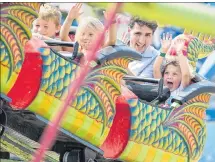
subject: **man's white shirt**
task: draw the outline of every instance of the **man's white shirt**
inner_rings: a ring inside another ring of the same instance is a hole
[[[136,76],[141,76],[147,78],[153,78],[153,67],[156,57],[161,53],[152,46],[149,46],[142,54],[142,58],[139,62],[139,60],[131,61],[133,62],[129,63],[129,65],[128,67],[131,72]]]

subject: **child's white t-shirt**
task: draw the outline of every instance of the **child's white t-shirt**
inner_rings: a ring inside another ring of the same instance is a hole
[[[166,104],[171,105],[171,101],[173,97],[174,96],[180,95],[178,94],[184,89],[181,83],[180,85],[176,90],[172,91],[170,97],[167,99]]]
[[[180,86],[175,90],[171,92],[171,96],[173,96],[177,95],[184,89],[181,83]]]

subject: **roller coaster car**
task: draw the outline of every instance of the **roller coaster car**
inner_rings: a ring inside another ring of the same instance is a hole
[[[56,142],[52,149],[54,151],[60,154],[60,161],[67,162],[71,161],[75,161],[84,162],[97,160],[98,161],[106,161],[102,156],[105,150],[99,148],[71,133],[61,128],[60,133]],[[1,96],[2,100],[1,104],[1,112],[0,110],[1,119],[0,121],[3,126],[2,128],[5,128],[6,122],[6,113],[8,118],[8,127],[18,132],[19,132],[27,138],[29,138],[35,141],[38,141],[43,130],[48,122],[48,121],[39,115],[35,115],[35,114],[28,110],[12,110],[8,104],[6,104],[6,100],[9,101],[6,96]],[[165,102],[170,96],[170,92],[168,88],[163,86],[163,79],[158,80],[150,78],[143,78],[132,76],[125,76],[123,78],[126,82],[127,87],[133,94],[133,98],[138,98],[139,101],[145,103],[150,106],[158,105]],[[181,92],[179,96],[174,96],[172,100],[173,103],[176,102],[182,105],[193,98],[203,93],[215,93],[215,84],[202,78],[203,77],[197,76],[193,79],[193,83]],[[131,58],[139,59],[142,57],[130,48],[123,45],[115,45],[117,46],[108,47],[101,50],[96,62],[100,66],[111,60],[122,57],[120,56]],[[74,53],[69,57],[62,56],[64,54],[54,52],[56,55],[72,63],[76,62],[77,57],[82,56],[78,52],[78,44],[71,43],[65,42],[47,42],[46,43],[51,46],[53,45],[70,46],[74,46]],[[130,100],[132,98],[131,95],[127,98],[126,94],[122,94],[126,100]],[[117,100],[115,104],[120,105],[122,100]]]
[[[1,94],[1,109],[0,113],[1,117],[1,136],[6,128],[7,132],[6,130],[7,135],[14,131],[20,133],[19,136],[32,140],[38,142],[42,133],[48,122],[42,117],[28,110],[14,110],[10,105],[11,99],[2,93]],[[51,150],[56,152],[60,155],[59,160],[63,162],[71,162],[75,161],[80,162],[88,162],[93,161],[97,158],[98,161],[103,161],[104,159],[102,156],[103,152],[102,150],[83,140],[63,129],[62,128],[54,145]],[[123,45],[120,46],[108,47],[100,51],[100,53],[97,58],[96,62],[99,66],[108,61],[116,58],[120,58],[122,56],[136,59],[140,59],[142,57],[133,50]],[[46,44],[50,46],[65,46],[74,47],[74,52],[69,54],[67,53],[58,53],[52,49],[52,53],[68,62],[79,65],[78,61],[82,58],[83,54],[78,53],[78,43],[65,42],[61,41],[45,41]],[[2,138],[7,141],[6,137]],[[34,147],[29,145],[29,148]],[[22,149],[21,146],[17,148]],[[6,120],[8,121],[6,125]],[[131,57],[129,56],[134,55]]]
[[[128,162],[143,162],[170,161],[191,162],[200,160],[206,140],[206,126],[204,117],[210,98],[211,93],[215,93],[215,84],[204,79],[193,83],[181,92],[179,96],[173,96],[172,103],[169,107],[162,107],[162,103],[169,97],[169,90],[163,86],[162,80],[146,79],[126,75],[129,61],[142,58],[140,54],[123,45],[115,45],[101,50],[96,61],[90,62],[93,70],[87,75],[74,100],[70,102],[68,110],[61,123],[57,140],[52,149],[55,153],[47,151],[45,161],[61,161],[65,162],[74,161],[80,162],[103,161],[117,159]],[[31,30],[33,20],[37,18],[41,3],[0,3],[1,7],[1,38],[0,45],[1,87],[0,91],[2,100],[0,115],[0,128],[2,136],[0,141],[2,149],[18,156],[25,161],[30,161],[34,152],[40,145],[38,141],[46,125],[52,118],[53,114],[57,114],[69,93],[69,84],[77,79],[77,72],[82,66],[78,61],[83,57],[78,54],[77,45],[73,44],[75,53],[71,54],[58,53],[49,48],[42,40],[32,39]],[[191,64],[195,69],[197,60],[206,57],[215,49],[215,45],[209,41],[205,43],[196,37],[188,34],[183,34],[175,38],[185,40],[185,51]],[[67,45],[72,43],[64,42],[45,42],[50,45]],[[126,84],[121,81],[124,76]],[[133,80],[139,80],[139,85],[137,81],[133,84]],[[11,102],[7,101],[7,97],[11,98]]]

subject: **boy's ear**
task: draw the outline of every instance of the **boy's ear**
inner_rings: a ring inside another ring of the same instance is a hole
[[[56,27],[56,33],[59,33],[61,28],[61,25],[60,25]]]

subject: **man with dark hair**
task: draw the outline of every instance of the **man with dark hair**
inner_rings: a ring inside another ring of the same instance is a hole
[[[132,74],[136,76],[142,76],[146,78],[153,78],[153,65],[156,58],[160,53],[160,52],[156,50],[153,46],[151,46],[153,38],[153,35],[158,26],[156,22],[154,21],[149,21],[143,20],[137,17],[133,17],[130,21],[129,27],[130,33],[130,38],[129,45],[137,51],[141,53],[143,57],[141,61],[134,61],[129,64],[129,69]]]

